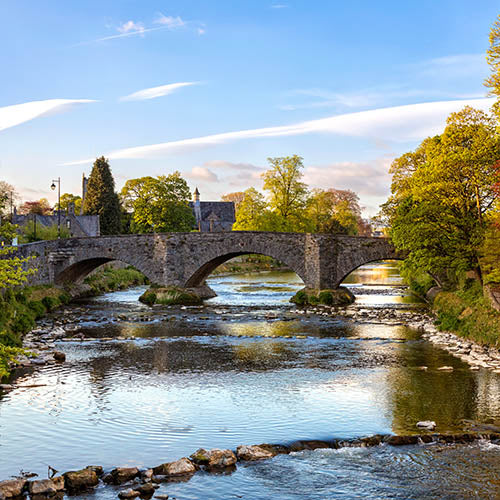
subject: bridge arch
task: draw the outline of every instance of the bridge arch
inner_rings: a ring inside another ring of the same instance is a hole
[[[340,286],[350,274],[354,272],[361,267],[367,264],[373,263],[376,262],[384,262],[393,261],[395,260],[400,261],[404,260],[401,256],[393,256],[382,258],[377,258],[368,260],[361,263],[343,275],[339,275],[338,281],[337,282],[337,286]]]
[[[185,284],[185,288],[194,288],[202,285],[206,279],[217,267],[234,258],[240,256],[254,254],[267,256],[279,261],[286,265],[291,271],[295,272],[304,283],[306,283],[303,266],[299,265],[295,263],[291,264],[283,256],[277,257],[270,255],[271,252],[239,251],[237,252],[230,252],[210,259],[201,264],[199,268],[190,275]]]

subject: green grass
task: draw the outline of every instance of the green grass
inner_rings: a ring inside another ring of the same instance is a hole
[[[437,325],[440,330],[454,332],[460,336],[477,342],[481,344],[500,347],[500,314],[492,308],[484,297],[481,285],[474,281],[468,281],[461,290],[454,292],[441,292],[436,297],[433,307],[437,314]]]
[[[199,305],[203,302],[196,294],[187,292],[186,291],[176,287],[171,287],[165,288],[157,287],[152,289],[147,290],[139,299],[142,302],[149,305],[157,304],[168,305]]]
[[[91,287],[91,295],[98,295],[109,292],[124,289],[133,286],[147,284],[148,282],[147,278],[137,270],[131,266],[128,266],[124,268],[115,268],[111,266],[105,266],[103,269],[93,274],[83,281]]]

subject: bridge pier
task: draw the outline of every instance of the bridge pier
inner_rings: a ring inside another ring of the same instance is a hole
[[[127,235],[65,239],[40,242],[19,246],[16,252],[19,257],[35,256],[28,265],[37,268],[38,272],[29,279],[32,284],[58,284],[63,285],[81,282],[92,270],[107,262],[118,260],[133,266],[147,276],[152,283],[160,286],[191,290],[204,297],[212,294],[204,285],[205,280],[219,265],[234,257],[247,254],[259,254],[269,256],[280,261],[300,277],[309,293],[337,289],[347,275],[362,264],[377,260],[399,258],[389,241],[383,238],[376,238],[326,234],[287,233],[232,231],[215,233],[178,233]]]

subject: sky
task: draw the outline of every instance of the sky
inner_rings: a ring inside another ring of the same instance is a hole
[[[490,72],[485,59],[489,31],[500,11],[498,2],[486,0],[354,1],[327,0],[89,0],[84,2],[0,0],[1,34],[0,68],[0,178],[14,185],[24,201],[46,197],[55,204],[57,194],[49,189],[53,180],[61,177],[61,191],[81,194],[81,174],[89,174],[96,156],[109,158],[118,191],[127,179],[180,171],[193,190],[198,186],[202,200],[217,200],[226,193],[262,186],[261,174],[268,166],[267,158],[297,154],[304,158],[304,179],[311,187],[351,189],[358,193],[366,216],[374,215],[390,193],[389,167],[393,159],[417,146],[423,138],[442,132],[449,114],[469,105],[488,111],[492,103],[482,82]]]

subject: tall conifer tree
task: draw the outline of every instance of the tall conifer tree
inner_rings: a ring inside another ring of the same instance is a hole
[[[88,180],[87,191],[84,202],[84,214],[89,215],[100,215],[100,230],[102,235],[116,234],[120,232],[121,220],[120,202],[117,194],[114,189],[115,185],[111,170],[107,160],[102,156],[94,162],[93,168]]]

